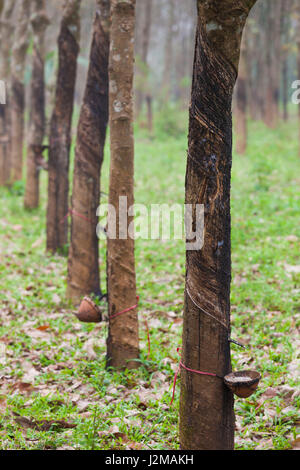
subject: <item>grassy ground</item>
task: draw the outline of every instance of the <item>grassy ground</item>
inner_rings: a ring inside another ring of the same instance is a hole
[[[40,209],[29,213],[23,210],[23,184],[16,184],[12,190],[0,189],[1,274],[0,313],[0,449],[178,449],[178,418],[179,378],[174,405],[170,406],[173,378],[178,360],[176,349],[181,342],[184,277],[184,246],[182,242],[142,241],[136,242],[137,282],[140,304],[141,367],[137,370],[118,373],[105,371],[105,352],[106,324],[86,325],[79,323],[73,315],[74,307],[65,300],[66,274],[66,257],[45,254],[46,175],[42,177],[42,201]],[[282,126],[273,132],[258,124],[251,124],[247,156],[234,156],[232,189],[233,261],[232,303],[232,336],[247,343],[247,350],[232,345],[233,368],[256,368],[263,376],[259,390],[249,398],[235,400],[237,449],[287,449],[297,445],[296,427],[299,422],[299,384],[297,377],[297,359],[300,304],[300,164],[297,151],[296,124]],[[182,203],[184,199],[184,179],[187,141],[184,133],[175,138],[158,131],[156,138],[149,139],[145,133],[139,132],[136,145],[136,203]],[[105,241],[100,241],[102,282],[105,288]],[[102,191],[107,192],[108,157],[105,159]],[[151,336],[151,352],[148,358],[145,318],[149,325]]]

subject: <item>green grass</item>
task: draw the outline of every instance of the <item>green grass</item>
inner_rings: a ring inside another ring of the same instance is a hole
[[[140,301],[141,368],[121,373],[105,370],[105,354],[106,324],[90,325],[80,324],[73,315],[74,307],[65,299],[66,277],[66,257],[45,254],[46,174],[42,178],[41,207],[31,212],[25,212],[23,208],[24,183],[18,183],[11,189],[0,188],[1,210],[0,229],[1,235],[0,384],[0,449],[139,449],[178,449],[178,420],[179,378],[174,405],[170,407],[173,379],[178,360],[176,349],[181,342],[185,258],[183,241],[136,241],[137,285]],[[293,122],[271,132],[260,123],[250,123],[248,155],[234,156],[232,186],[232,337],[247,343],[247,350],[232,345],[233,368],[246,367],[255,368],[261,372],[262,380],[258,391],[248,399],[236,399],[235,406],[237,420],[236,449],[289,449],[296,437],[296,427],[299,422],[299,399],[296,366],[300,305],[300,273],[290,271],[289,266],[300,266],[300,164],[297,145],[297,124]],[[137,203],[183,203],[187,141],[186,134],[180,129],[176,138],[176,119],[170,120],[162,131],[160,127],[150,139],[145,130],[136,133],[135,198]],[[100,240],[102,286],[105,290],[105,241]],[[107,152],[103,170],[102,192],[107,193],[109,161]],[[151,354],[148,358],[146,331],[143,320],[148,320],[151,336]],[[47,420],[49,425],[45,430],[42,420]],[[186,118],[184,114],[180,119],[180,127]]]

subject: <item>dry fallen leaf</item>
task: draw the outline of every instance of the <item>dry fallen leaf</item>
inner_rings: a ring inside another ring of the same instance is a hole
[[[33,244],[32,242],[31,248],[36,248],[43,244],[43,239],[41,238],[39,239],[37,239]]]
[[[298,437],[291,443],[293,451],[294,450],[300,450],[300,436]]]
[[[50,328],[50,325],[42,325],[36,328],[36,329],[40,331],[44,331]]]
[[[12,390],[14,391],[18,390],[18,392],[23,393],[29,394],[36,390],[37,390],[31,383],[25,382],[15,382],[12,386]]]
[[[0,398],[0,409],[1,413],[5,413],[5,412],[7,408],[7,403],[5,398]]]
[[[57,430],[58,429],[69,429],[74,428],[77,426],[73,423],[69,423],[64,420],[41,420],[37,421],[23,416],[18,415],[17,413],[12,413],[15,415],[14,419],[20,426],[24,428],[28,428],[43,431],[47,431],[53,427]]]

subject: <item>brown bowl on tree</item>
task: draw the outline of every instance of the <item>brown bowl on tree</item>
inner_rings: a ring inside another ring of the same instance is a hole
[[[253,394],[257,388],[260,380],[261,376],[257,371],[249,370],[245,370],[241,371],[233,372],[224,377],[224,382],[229,389],[236,395],[242,398],[246,398]]]
[[[78,319],[82,322],[93,323],[97,323],[102,321],[102,316],[100,308],[88,297],[84,297],[82,301],[81,302],[78,313],[75,314]]]

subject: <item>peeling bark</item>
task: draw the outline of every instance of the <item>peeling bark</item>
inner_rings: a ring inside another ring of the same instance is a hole
[[[201,250],[186,251],[186,276],[182,360],[183,364],[191,369],[214,373],[222,377],[231,371],[229,334],[230,330],[230,283],[231,279],[230,202],[230,188],[232,153],[232,95],[237,75],[240,51],[241,36],[249,12],[256,0],[198,0],[198,26],[197,30],[190,115],[188,155],[186,177],[186,204],[204,204],[205,212],[205,226],[204,245]],[[234,448],[234,426],[233,395],[225,386],[221,378],[192,373],[181,368],[180,426],[180,444],[182,449],[217,450]]]
[[[99,242],[96,231],[97,223],[96,211],[100,202],[100,175],[104,152],[104,148],[108,118],[108,70],[110,15],[110,0],[97,0],[97,9],[94,22],[92,43],[86,89],[81,110],[78,128],[75,156],[75,165],[73,179],[71,238],[68,262],[68,281],[67,296],[75,301],[86,295],[100,293],[99,264]],[[76,214],[84,215],[86,220],[79,218]]]
[[[33,35],[32,75],[31,84],[30,111],[30,120],[29,143],[27,155],[27,174],[26,181],[24,205],[26,209],[33,209],[39,206],[39,176],[40,168],[38,159],[42,152],[37,152],[37,149],[42,147],[45,129],[45,91],[44,68],[45,52],[44,44],[45,32],[49,22],[45,9],[45,0],[35,0],[33,3],[33,13],[31,19],[31,23]]]
[[[68,240],[68,222],[66,216],[68,209],[69,175],[69,158],[71,142],[71,128],[73,109],[77,67],[77,59],[79,51],[80,21],[79,13],[81,0],[65,0],[58,43],[59,55],[59,60],[56,90],[55,105],[50,124],[48,186],[47,231],[47,250],[55,252],[64,247]]]
[[[11,160],[12,164],[11,175],[11,181],[14,182],[22,179],[23,167],[23,152],[24,130],[25,93],[24,84],[24,71],[25,67],[26,53],[29,43],[28,30],[30,11],[30,0],[22,0],[19,8],[19,12],[15,32],[15,39],[12,51],[11,76],[11,99],[10,103],[11,109]]]
[[[118,214],[119,196],[126,196],[128,208],[134,203],[134,149],[133,126],[133,88],[134,44],[135,0],[113,0],[111,12],[112,21],[111,30],[111,40],[109,64],[109,80],[110,92],[109,97],[111,165],[110,172],[109,203],[117,210],[117,238],[114,240],[108,236],[107,276],[109,319],[109,330],[107,342],[107,365],[119,368],[134,368],[138,366],[137,362],[131,360],[139,357],[138,323],[137,308],[133,309],[122,315],[112,318],[116,313],[136,305],[136,283],[134,249],[134,240],[128,236],[125,240],[119,234],[120,227]],[[127,227],[133,222],[133,217],[128,217]]]

